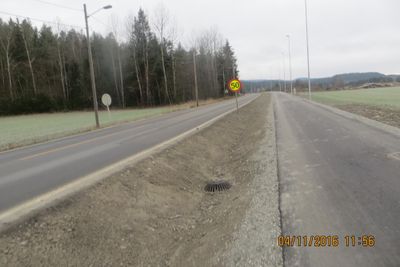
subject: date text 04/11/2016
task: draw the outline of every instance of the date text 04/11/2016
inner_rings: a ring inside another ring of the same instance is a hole
[[[371,235],[359,235],[361,236],[353,235],[346,235],[342,237],[344,238],[339,238],[339,235],[286,235],[288,236],[282,235],[277,238],[278,246],[285,247],[337,247],[341,246],[350,247],[362,247],[369,248],[375,246],[375,236]]]

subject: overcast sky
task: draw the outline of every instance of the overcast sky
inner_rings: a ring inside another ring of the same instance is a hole
[[[130,14],[136,14],[140,6],[152,17],[154,9],[162,2],[176,20],[183,43],[187,43],[192,34],[215,26],[230,41],[237,55],[241,79],[279,78],[279,72],[283,78],[284,51],[285,55],[286,78],[289,74],[288,45],[286,35],[291,34],[293,78],[307,77],[304,1],[299,0],[137,0],[85,0],[90,11],[107,4],[112,4],[114,9],[101,11],[90,21],[92,30],[105,34],[111,13],[117,15],[121,23]],[[311,77],[324,77],[340,73],[376,71],[388,74],[400,74],[400,0],[308,0],[309,12]],[[59,18],[63,23],[84,26],[83,15],[78,11],[60,8],[44,3],[40,0],[1,0],[0,11],[51,21]],[[81,9],[84,1],[78,0],[44,0],[60,5]],[[10,16],[0,14],[4,20]]]

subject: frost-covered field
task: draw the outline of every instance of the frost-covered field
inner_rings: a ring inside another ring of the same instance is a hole
[[[24,145],[31,144],[69,135],[90,130],[95,128],[94,112],[69,112],[67,113],[39,114],[5,117],[0,117],[0,150],[4,150]],[[173,107],[167,107],[144,109],[117,110],[111,112],[111,117],[110,119],[106,111],[100,111],[100,122],[102,127],[118,123],[131,121],[149,117],[173,111],[184,107],[177,108],[176,106]]]

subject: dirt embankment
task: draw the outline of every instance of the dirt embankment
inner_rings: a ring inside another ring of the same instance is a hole
[[[275,137],[270,95],[264,95],[240,110],[239,114],[233,113],[218,121],[210,127],[162,152],[138,163],[54,207],[43,212],[25,223],[8,230],[0,236],[0,266],[215,266],[250,265],[277,266],[282,264],[281,252],[275,245],[276,236],[280,233],[278,205],[278,183],[276,173]],[[203,189],[208,180],[225,179],[233,185],[230,190],[218,193],[206,193]]]
[[[335,105],[337,108],[369,118],[392,126],[400,128],[400,110],[388,107],[381,107],[368,105],[354,104],[348,105]]]

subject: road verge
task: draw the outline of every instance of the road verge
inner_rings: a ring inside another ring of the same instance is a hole
[[[349,112],[330,106],[313,101],[300,97],[301,100],[312,104],[320,107],[326,110],[328,110],[336,114],[349,119],[358,121],[367,125],[396,136],[400,136],[400,129],[396,127],[387,124],[361,116],[357,114]]]
[[[86,189],[128,166],[136,163],[171,146],[203,129],[208,127],[223,117],[236,110],[235,108],[234,108],[212,119],[173,138],[157,145],[116,163],[101,169],[77,180],[62,186],[56,189],[3,212],[0,215],[0,233],[13,225],[23,221],[32,216],[38,213],[42,210],[50,207],[69,197],[82,190]],[[242,107],[252,102],[254,100],[251,100],[240,106]]]

